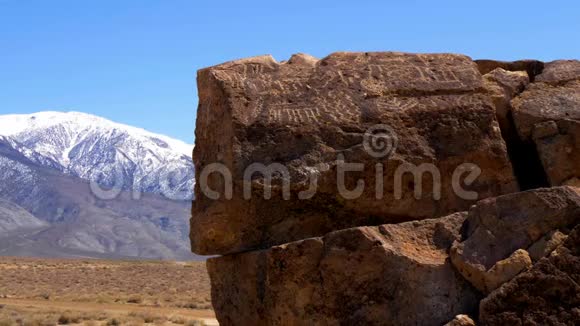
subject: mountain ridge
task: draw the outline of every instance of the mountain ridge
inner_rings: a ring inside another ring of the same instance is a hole
[[[46,111],[30,114],[0,115],[0,135],[7,137],[14,147],[33,162],[95,183],[102,186],[140,192],[161,194],[171,199],[190,200],[193,196],[194,171],[191,156],[193,146],[167,136],[157,134],[138,128],[114,122],[91,114],[76,112],[66,112]]]
[[[93,188],[95,180],[87,180],[75,174],[74,168],[64,168],[61,161],[57,160],[52,150],[65,148],[55,138],[72,133],[73,128],[51,124],[47,127],[59,132],[55,134],[46,131],[47,125],[42,125],[37,129],[16,130],[0,131],[0,141],[0,230],[0,255],[17,255],[51,257],[137,258],[190,260],[201,258],[190,253],[188,237],[188,221],[191,202],[186,195],[181,198],[172,198],[152,189],[116,189],[114,198],[99,198]],[[136,135],[129,135],[125,129],[106,131],[104,135],[92,134],[94,142],[82,142],[74,146],[87,147],[95,145],[92,151],[85,151],[89,158],[88,163],[114,153],[111,160],[100,160],[104,164],[122,164],[117,155],[126,151],[120,145],[137,144]],[[177,167],[187,170],[186,179],[193,171],[190,158],[184,158]],[[143,164],[142,172],[148,166],[139,160],[140,151],[131,153],[135,165]],[[35,148],[43,148],[44,144],[61,145],[45,148],[44,153],[39,153]],[[73,155],[70,164],[83,159],[83,155]],[[170,170],[172,162],[165,161],[160,163]],[[146,144],[141,146],[155,149],[154,145]],[[178,152],[173,157],[186,156]],[[129,173],[139,169],[123,171]],[[180,187],[184,188],[189,185],[185,183]],[[128,139],[132,140],[128,142],[118,141]]]
[[[42,126],[48,126],[61,123],[74,121],[81,122],[91,119],[93,123],[96,122],[101,126],[105,126],[114,127],[127,130],[135,134],[157,137],[173,144],[173,147],[179,148],[180,153],[191,156],[193,145],[177,139],[161,134],[149,131],[145,129],[113,121],[103,117],[83,112],[75,111],[57,111],[50,110],[46,111],[39,111],[35,113],[25,114],[10,114],[0,115],[0,134],[7,136],[14,135],[31,128]],[[37,122],[36,126],[30,124],[32,121]],[[28,127],[23,125],[29,123]]]

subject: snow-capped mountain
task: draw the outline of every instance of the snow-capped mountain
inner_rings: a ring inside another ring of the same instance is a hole
[[[189,250],[188,225],[190,202],[186,201],[169,200],[158,194],[143,194],[136,200],[132,192],[122,191],[114,198],[106,200],[100,199],[92,191],[88,181],[39,164],[20,153],[26,150],[29,156],[36,157],[32,150],[13,146],[14,141],[0,135],[0,255],[59,257],[85,257],[118,258],[132,257],[174,259],[196,259]]]
[[[76,112],[56,112],[48,111],[25,115],[0,115],[0,135],[5,136],[10,145],[31,161],[42,166],[58,170],[66,174],[95,182],[104,187],[128,190],[138,193],[157,193],[174,200],[187,200],[193,197],[194,172],[191,156],[193,146],[177,140],[141,129],[113,122],[103,118],[88,114]]]

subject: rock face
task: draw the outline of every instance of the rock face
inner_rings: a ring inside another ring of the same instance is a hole
[[[580,60],[558,60],[546,64],[542,70],[542,72],[536,79],[537,82],[547,83],[553,85],[559,85],[564,84],[571,81],[580,80]]]
[[[513,115],[518,134],[524,142],[534,142],[550,186],[579,184],[580,172],[580,61],[556,61],[546,65],[543,73],[536,78],[536,82],[518,97],[513,100]]]
[[[529,75],[524,71],[508,71],[501,68],[497,68],[483,76],[486,88],[492,96],[492,99],[496,108],[496,115],[502,131],[505,135],[514,132],[510,115],[511,113],[511,100],[524,91],[529,83]]]
[[[201,254],[223,254],[270,246],[324,234],[331,231],[362,225],[373,225],[436,217],[467,209],[475,200],[517,191],[517,186],[497,121],[493,96],[486,88],[476,63],[463,55],[440,54],[409,54],[386,52],[382,53],[335,53],[321,60],[304,55],[295,55],[287,62],[279,63],[269,56],[244,59],[200,70],[198,74],[199,101],[194,156],[197,183],[191,223],[192,250]],[[345,165],[340,162],[361,164],[359,171],[346,173],[342,183],[337,176]],[[474,163],[482,173],[472,182],[463,182]],[[219,173],[203,174],[217,167],[216,163],[231,174],[230,182]],[[264,175],[257,164],[267,165],[272,176]],[[251,196],[251,200],[244,200],[244,185]],[[458,191],[458,185],[478,195]],[[232,199],[227,199],[225,189],[232,189]],[[318,182],[315,192],[311,192],[314,181]],[[263,199],[271,190],[271,199]]]
[[[543,236],[555,230],[568,228],[580,223],[580,189],[569,187],[558,187],[556,188],[542,189],[512,194],[484,200],[480,202],[470,210],[464,229],[464,239],[460,242],[454,242],[451,251],[451,260],[459,272],[477,288],[484,293],[489,293],[527,268],[531,266],[532,261],[525,249],[532,247],[536,242],[541,241]]]
[[[542,258],[547,256],[553,251],[567,239],[567,235],[563,233],[558,230],[555,230],[550,232],[543,237],[532,245],[527,250],[531,259],[535,262]]]
[[[521,274],[492,293],[480,303],[480,320],[482,325],[578,325],[580,318],[580,227],[576,227],[562,246],[555,251],[547,258],[543,258],[530,270]]]
[[[475,60],[480,72],[483,74],[487,74],[499,68],[503,70],[512,71],[520,71],[525,72],[533,79],[544,70],[545,65],[543,62],[535,60],[521,60],[510,62],[505,61],[489,60]]]
[[[465,218],[466,213],[457,213],[444,218],[373,227],[360,227],[333,232],[321,238],[313,238],[274,247],[267,250],[244,253],[209,259],[208,264],[212,287],[212,298],[220,325],[382,325],[391,323],[399,325],[443,325],[458,314],[468,312],[477,305],[477,293],[453,268],[448,259],[447,251],[452,242],[459,238],[459,229]]]
[[[533,60],[506,62],[490,60],[473,61],[466,56],[447,54],[335,53],[321,60],[300,53],[284,63],[267,56],[238,60],[198,71],[199,102],[194,159],[197,179],[191,223],[192,250],[196,253],[225,255],[208,260],[213,306],[222,325],[578,325],[580,310],[580,62],[572,60],[545,63]]]

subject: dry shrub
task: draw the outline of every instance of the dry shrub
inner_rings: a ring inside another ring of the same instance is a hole
[[[117,326],[121,325],[121,322],[116,318],[111,318],[113,319],[109,319],[106,324],[108,326]]]
[[[127,299],[127,303],[139,304],[143,302],[143,299],[141,297],[135,296],[133,296]]]
[[[84,320],[83,316],[67,311],[60,315],[58,319],[58,324],[64,325],[71,324],[75,324],[79,323],[83,320]]]
[[[139,320],[144,322],[145,323],[153,323],[164,322],[167,320],[166,318],[156,314],[148,312],[130,312],[128,316]]]
[[[179,316],[174,316],[170,318],[170,321],[175,324],[179,324],[182,325],[186,324],[188,320],[186,318]]]

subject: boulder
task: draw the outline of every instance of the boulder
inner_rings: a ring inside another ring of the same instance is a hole
[[[468,316],[466,315],[457,315],[453,320],[443,326],[476,326],[475,322]]]
[[[533,138],[536,126],[539,124],[552,121],[556,123],[563,120],[580,120],[580,81],[575,81],[562,86],[554,86],[543,83],[534,83],[530,85],[526,91],[513,101],[515,123],[521,138],[528,140]]]
[[[486,89],[490,92],[496,109],[496,115],[502,131],[505,136],[512,132],[511,109],[511,100],[523,92],[529,83],[529,75],[524,71],[509,71],[501,68],[497,68],[488,73],[483,76]]]
[[[542,70],[542,72],[536,79],[537,83],[538,82],[546,83],[554,85],[563,84],[569,82],[569,81],[580,80],[580,60],[558,60],[546,64]]]
[[[544,69],[544,63],[540,61],[534,60],[521,60],[509,62],[510,61],[500,61],[494,60],[482,59],[480,60],[475,60],[476,63],[481,74],[487,74],[499,68],[503,70],[512,71],[524,71],[530,76],[530,80],[534,80],[535,76],[541,74]]]
[[[464,227],[462,240],[454,243],[451,249],[451,260],[458,271],[478,289],[485,293],[489,293],[524,270],[530,267],[532,262],[526,249],[530,248],[536,256],[538,251],[534,245],[541,239],[555,230],[561,230],[572,227],[580,221],[580,189],[566,186],[560,187],[532,190],[483,200],[470,209],[468,217]]]
[[[532,261],[527,251],[522,249],[518,249],[511,255],[507,258],[497,262],[488,270],[484,273],[485,291],[490,291],[495,289],[504,283],[510,280],[521,272],[532,266]]]
[[[566,241],[547,258],[543,258],[530,270],[519,275],[493,292],[480,303],[480,324],[489,326],[498,325],[578,325],[580,318],[580,226],[575,228]]]
[[[212,285],[212,300],[217,318],[221,325],[382,325],[388,324],[405,325],[443,325],[461,313],[472,313],[477,306],[478,294],[453,268],[448,258],[448,249],[452,242],[459,239],[459,230],[467,213],[456,213],[446,217],[374,227],[359,227],[333,232],[321,237],[308,239],[273,247],[265,250],[229,255],[210,259],[207,263]]]
[[[527,88],[534,76],[525,71],[518,70],[512,71],[501,68],[497,68],[483,75],[486,89],[491,96],[496,108],[496,114],[501,130],[502,136],[506,143],[509,157],[516,177],[521,190],[533,189],[547,186],[548,184],[542,164],[539,158],[534,144],[530,141],[524,141],[519,136],[514,123],[513,114],[512,100],[520,95]],[[503,65],[506,68],[518,68]]]
[[[552,186],[562,185],[579,186],[578,180],[580,177],[580,120],[563,119],[558,121],[551,121],[535,125],[533,139],[546,174],[549,181]],[[580,107],[577,111],[580,112]]]
[[[351,53],[333,53],[321,60],[302,54],[293,56],[288,62],[277,62],[270,55],[244,59],[200,70],[198,74],[199,101],[194,158],[196,169],[195,201],[192,208],[191,231],[192,250],[199,254],[224,254],[268,247],[355,226],[394,223],[442,216],[469,208],[476,200],[517,191],[517,186],[496,119],[494,99],[486,89],[477,65],[466,56],[449,54]],[[345,168],[355,170],[340,175]]]
[[[544,71],[536,78],[536,82],[532,84],[518,97],[512,101],[514,122],[522,141],[534,144],[548,181],[549,185],[555,186],[564,185],[574,185],[580,176],[580,61],[574,60],[561,60],[546,64]]]
[[[547,256],[559,246],[567,239],[567,235],[563,233],[558,230],[553,230],[541,238],[526,250],[534,263],[542,258]]]

